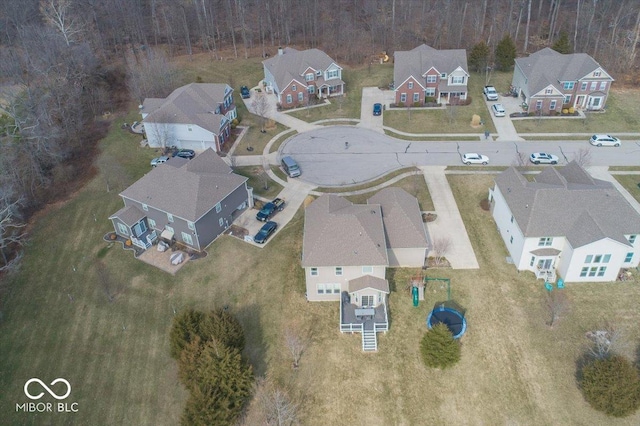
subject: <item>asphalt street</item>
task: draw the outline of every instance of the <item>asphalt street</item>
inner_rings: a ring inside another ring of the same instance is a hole
[[[281,155],[291,155],[299,164],[303,172],[303,181],[323,186],[352,184],[370,180],[396,169],[411,166],[444,165],[462,165],[461,155],[468,152],[475,152],[489,156],[490,165],[507,166],[517,164],[517,152],[524,153],[527,157],[534,152],[548,152],[559,156],[561,165],[570,162],[580,150],[588,149],[590,153],[590,166],[640,165],[640,142],[636,140],[622,140],[622,147],[593,147],[586,141],[430,141],[426,142],[399,140],[373,130],[347,126],[330,126],[299,134],[288,140],[281,148]]]

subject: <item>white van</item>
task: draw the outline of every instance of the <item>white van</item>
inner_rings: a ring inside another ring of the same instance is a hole
[[[284,156],[281,161],[281,164],[285,172],[289,177],[293,178],[297,177],[301,175],[301,171],[298,165],[293,158],[289,156]]]

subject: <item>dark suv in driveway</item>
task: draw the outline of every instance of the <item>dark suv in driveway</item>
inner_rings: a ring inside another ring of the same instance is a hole
[[[382,113],[382,105],[379,103],[375,103],[373,106],[373,115],[376,116],[380,116]]]
[[[243,99],[247,99],[250,98],[250,92],[247,86],[241,86],[240,90],[241,92],[241,96]]]
[[[187,149],[181,149],[173,152],[172,156],[175,157],[179,157],[187,159],[191,159],[195,157],[195,153],[193,150]]]

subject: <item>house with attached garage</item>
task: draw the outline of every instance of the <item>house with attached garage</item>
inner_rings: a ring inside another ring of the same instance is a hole
[[[116,234],[131,240],[134,245],[144,249],[148,248],[160,237],[166,240],[172,240],[196,251],[202,251],[227,229],[237,216],[245,209],[252,206],[253,199],[252,188],[247,186],[247,178],[232,173],[231,169],[211,148],[191,160],[175,157],[156,167],[120,194],[125,206],[109,218],[113,224]]]
[[[577,162],[571,162],[565,167],[547,167],[530,182],[512,166],[495,178],[495,186],[489,193],[492,214],[502,238],[517,269],[533,272],[537,277],[553,283],[559,275],[566,282],[606,282],[615,281],[623,268],[637,267],[640,259],[640,215],[611,183],[593,178]]]
[[[611,84],[615,80],[592,57],[585,53],[562,54],[550,48],[545,48],[525,58],[516,58],[512,84],[513,88],[527,104],[529,111],[539,111],[544,114],[560,113],[562,109],[571,107],[581,110],[604,110]]]
[[[310,97],[325,98],[344,94],[345,84],[342,78],[342,68],[330,57],[324,52],[316,48],[300,51],[290,47],[278,49],[278,55],[263,61],[265,89],[276,94],[279,104],[284,108],[306,105]]]
[[[463,49],[449,49],[441,50],[435,49],[425,44],[423,44],[409,51],[397,51],[394,55],[394,81],[395,103],[407,106],[424,105],[428,98],[433,98],[436,102],[454,104],[467,100],[467,86],[469,75],[467,64],[467,52]]]
[[[417,200],[400,188],[388,188],[373,196],[366,204],[354,204],[342,197],[331,194],[322,195],[306,208],[303,241],[302,266],[305,270],[307,297],[308,301],[340,301],[340,332],[362,333],[363,351],[377,351],[377,333],[388,329],[387,297],[389,293],[389,285],[386,279],[386,268],[390,266],[423,266],[425,261],[428,237],[421,220],[419,224],[415,219],[421,217]]]
[[[223,147],[230,139],[232,121],[237,117],[236,107],[233,98],[233,90],[228,84],[200,83],[192,83],[174,90],[167,98],[149,98],[145,99],[140,109],[144,125],[145,134],[150,147],[173,147],[203,151],[210,148],[217,152],[221,151]]]

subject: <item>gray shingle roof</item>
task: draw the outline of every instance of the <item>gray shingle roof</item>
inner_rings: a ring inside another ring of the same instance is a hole
[[[151,98],[145,99],[141,113],[149,113],[142,121],[153,123],[172,123],[197,125],[216,134],[219,133],[222,120],[224,115],[213,113],[225,99],[225,94],[232,90],[227,84],[207,83],[192,83],[176,89],[165,99]]]
[[[361,277],[348,281],[348,292],[351,293],[362,290],[366,288],[370,288],[378,290],[386,293],[390,293],[389,285],[387,280],[369,275],[366,275]]]
[[[332,194],[325,194],[318,198],[306,208],[304,229],[302,267],[382,265],[387,266],[388,262],[381,210],[379,205],[355,205],[343,198]]]
[[[173,158],[155,168],[122,192],[120,196],[145,204],[189,221],[195,222],[217,204],[223,200],[232,192],[247,181],[247,178],[232,173],[231,169],[212,149],[208,149],[189,161],[179,158]],[[174,163],[178,163],[179,167],[173,167]]]
[[[382,216],[388,248],[428,248],[427,235],[423,223],[417,199],[400,188],[394,187],[390,187],[382,190],[366,201],[370,204],[380,204],[382,211]]]
[[[137,223],[140,220],[144,218],[147,215],[135,206],[125,206],[113,215],[108,218],[110,219],[117,218],[125,224],[130,227]]]
[[[449,49],[441,50],[435,49],[425,44],[423,44],[409,51],[396,51],[394,55],[394,82],[397,87],[408,78],[412,76],[422,84],[424,80],[421,76],[431,68],[435,68],[440,74],[445,73],[449,74],[459,67],[468,73],[466,49]]]
[[[515,60],[516,64],[522,71],[527,79],[527,86],[529,91],[529,95],[533,95],[551,84],[559,90],[563,90],[562,84],[558,82],[571,81],[577,81],[593,71],[602,67],[592,57],[585,53],[566,54],[562,54],[552,49],[547,47],[524,58],[518,58]]]
[[[525,237],[566,237],[574,248],[608,237],[612,239],[628,245],[625,235],[640,234],[640,216],[611,183],[593,178],[577,163],[572,162],[563,167],[549,167],[537,176],[534,182],[528,182],[515,168],[511,167],[497,176],[495,182],[506,201],[517,223]]]
[[[274,56],[264,61],[263,64],[272,74],[278,86],[282,91],[292,80],[296,80],[306,86],[305,80],[303,74],[308,68],[312,68],[317,71],[324,71],[333,63],[337,63],[324,52],[318,49],[309,49],[301,51],[288,47],[283,50],[283,54]],[[332,84],[335,81],[331,80]]]

